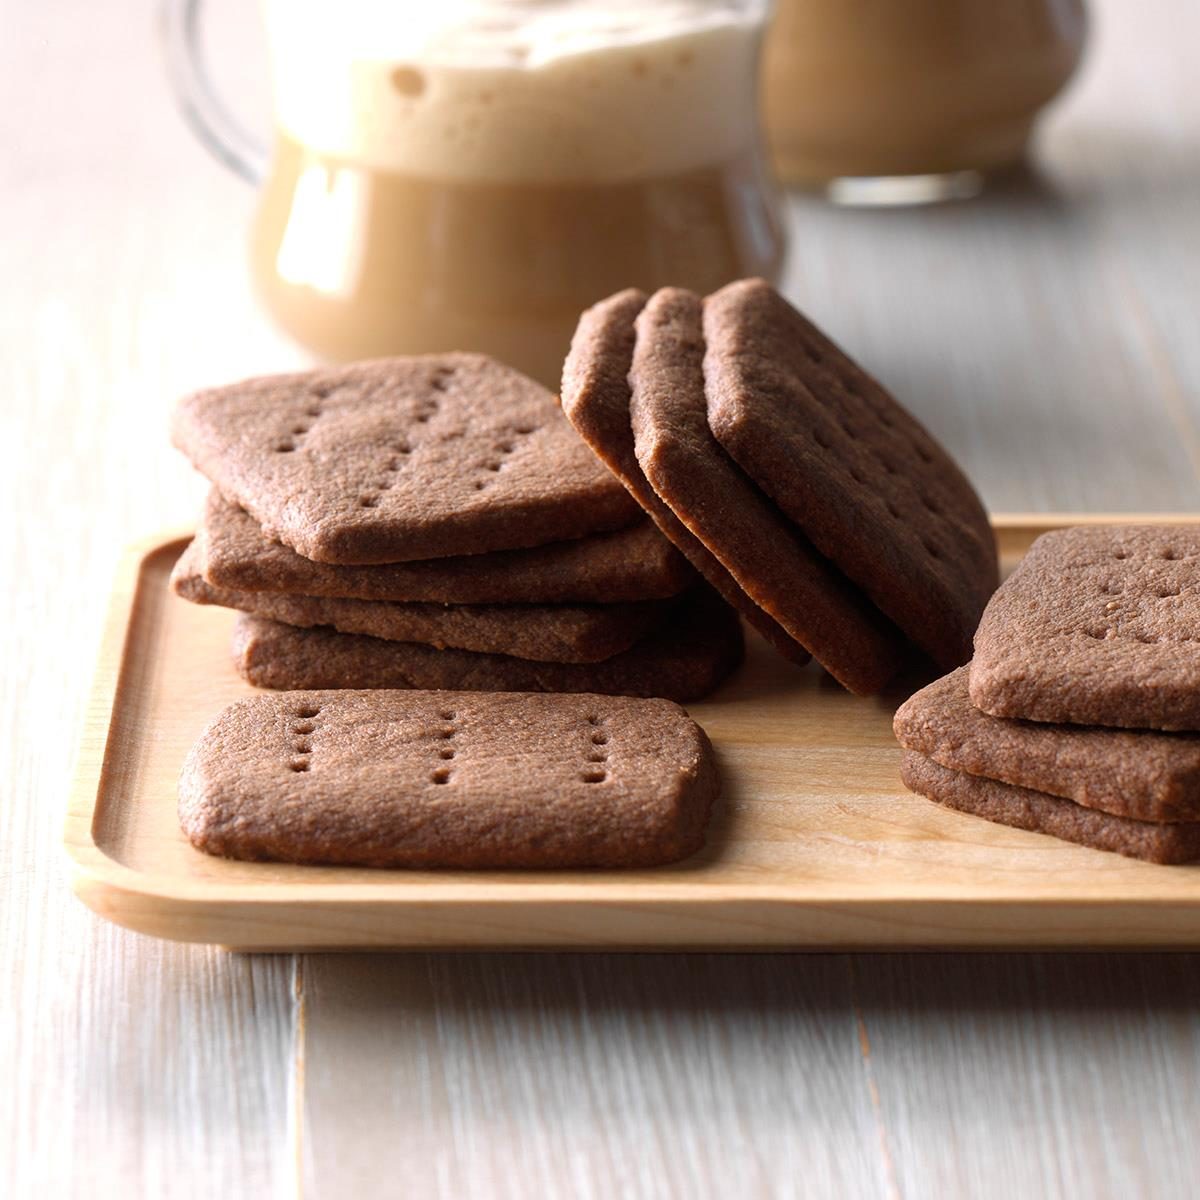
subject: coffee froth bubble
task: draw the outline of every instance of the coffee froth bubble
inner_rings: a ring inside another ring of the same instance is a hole
[[[756,142],[755,64],[767,0],[464,0],[432,0],[428,3],[372,3],[367,0],[266,0],[268,41],[271,48],[276,122],[284,134],[315,153],[372,169],[454,182],[511,183],[617,182],[702,168],[746,153]]]

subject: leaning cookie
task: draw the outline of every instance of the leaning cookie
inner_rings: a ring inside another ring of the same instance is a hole
[[[1158,823],[1111,815],[1041,792],[949,769],[919,753],[906,750],[901,765],[901,777],[906,787],[937,803],[1000,824],[1049,835],[1069,842],[1161,864],[1179,864],[1200,860],[1200,822]]]
[[[704,371],[708,423],[719,444],[831,562],[870,597],[875,606],[945,669],[970,659],[973,634],[986,603],[998,583],[997,551],[988,516],[972,485],[942,445],[876,381],[763,280],[746,280],[728,285],[703,301]]]
[[[257,617],[240,616],[234,635],[234,665],[243,678],[255,686],[277,689],[331,688],[444,689],[483,691],[578,692],[665,698],[681,702],[700,699],[715,690],[743,659],[742,633],[736,615],[705,587],[679,605],[666,623],[624,652],[598,663],[546,663],[513,657],[384,640],[323,629],[303,629]]]
[[[970,697],[975,705],[991,715],[1049,722],[1182,731],[1200,729],[1200,526],[1082,526],[1042,535],[988,604],[975,638],[975,656],[970,667]]]
[[[719,782],[711,747],[703,731],[678,706],[666,701],[592,695],[553,696],[413,691],[303,691],[257,696],[230,705],[206,730],[185,761],[179,785],[179,815],[184,832],[197,849],[228,858],[298,863],[420,868],[506,868],[643,867],[675,862],[699,850]]]

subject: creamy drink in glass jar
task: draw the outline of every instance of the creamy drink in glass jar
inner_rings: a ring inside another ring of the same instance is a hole
[[[856,203],[902,203],[949,198],[979,190],[988,174],[1012,165],[1023,158],[1037,115],[1068,81],[1080,62],[1087,26],[1084,0],[778,0],[767,46],[764,73],[764,114],[777,171],[786,182],[827,190],[833,199]]]
[[[677,284],[705,292],[745,275],[777,276],[784,247],[776,203],[764,166],[757,109],[757,71],[766,0],[438,0],[437,4],[367,0],[266,0],[265,12],[272,73],[276,140],[252,233],[252,268],[259,291],[282,327],[322,355],[337,359],[458,349],[483,350],[555,386],[578,314],[586,306],[623,287]]]

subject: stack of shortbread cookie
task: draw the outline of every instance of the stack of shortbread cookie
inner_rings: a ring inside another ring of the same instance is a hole
[[[173,428],[175,442],[214,484],[200,531],[175,568],[172,586],[188,600],[242,610],[234,641],[236,667],[251,683],[276,688],[371,687],[617,693],[691,700],[711,690],[741,658],[737,621],[572,432],[550,392],[514,371],[478,354],[451,355],[389,360],[249,381],[196,394],[180,403]]]
[[[913,696],[895,715],[895,733],[906,751],[901,774],[908,787],[942,804],[1001,823],[1156,862],[1176,863],[1200,859],[1200,529],[1179,526],[1079,527],[1042,536],[989,604],[976,635],[974,661]]]
[[[703,298],[680,288],[622,292],[583,313],[564,369],[562,406],[578,432],[700,573],[783,655],[802,662],[811,654],[847,688],[862,695],[878,692],[913,658],[931,659],[945,670],[968,661],[973,631],[998,579],[995,543],[985,510],[964,474],[924,428],[879,385],[763,281],[747,279]]]

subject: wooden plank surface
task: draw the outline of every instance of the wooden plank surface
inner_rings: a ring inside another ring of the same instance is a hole
[[[561,957],[239,958],[145,940],[98,922],[69,896],[56,846],[73,750],[111,572],[120,547],[154,528],[192,521],[203,487],[164,446],[167,408],[187,388],[304,361],[259,316],[244,280],[243,243],[252,197],[190,144],[164,94],[149,0],[105,7],[68,1],[9,8],[0,69],[0,374],[6,430],[0,442],[0,559],[7,567],[0,635],[3,790],[0,794],[0,1078],[0,1188],[12,1195],[247,1196],[306,1195],[613,1195],[615,1177],[637,1196],[1191,1196],[1200,1166],[1191,1120],[1200,1090],[1197,958]],[[1105,0],[1086,75],[1046,128],[1044,186],[1020,185],[960,208],[924,213],[848,213],[796,199],[789,290],[946,438],[996,509],[1199,509],[1200,97],[1193,60],[1200,15],[1190,0]],[[229,3],[217,4],[223,72],[235,84],[254,69],[254,46]]]
[[[1200,1028],[1195,1009],[1200,967],[1195,956],[568,956],[314,956],[305,962],[307,1072],[302,1130],[304,1177],[311,1195],[380,1194],[379,1179],[403,1179],[413,1194],[457,1196],[803,1197],[807,1200],[912,1197],[1189,1197],[1200,1169],[1192,1126],[1200,1084]],[[352,1129],[337,1109],[349,1101],[348,1075],[373,1121]]]
[[[380,1194],[379,1178],[402,1179],[410,1195],[523,1197],[709,1197],[791,1195],[832,1198],[888,1194],[852,996],[851,959],[834,957],[497,955],[313,956],[305,961],[306,1046],[338,1046],[339,1062],[322,1052],[308,1061],[302,1126],[304,1178],[311,1195]],[[358,1101],[376,1120],[353,1130],[339,1116],[347,1075],[363,1081]],[[383,1127],[391,1131],[385,1147],[373,1140]],[[340,1127],[336,1154],[327,1134]]]
[[[0,733],[3,762],[0,809],[0,1079],[0,1194],[13,1197],[256,1197],[294,1194],[295,1168],[287,1145],[294,1058],[294,963],[286,958],[236,959],[215,950],[140,939],[92,917],[70,894],[59,841],[85,696],[120,547],[165,520],[192,521],[204,489],[165,447],[170,398],[234,361],[240,371],[300,361],[298,355],[261,326],[237,267],[248,198],[190,145],[164,95],[150,0],[100,11],[81,3],[8,6],[0,46],[0,193],[0,404],[6,428],[0,443],[0,553],[5,581],[0,629]]]

